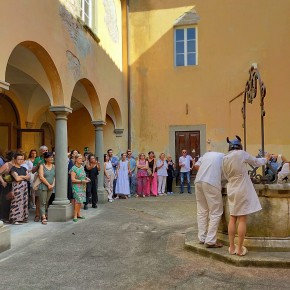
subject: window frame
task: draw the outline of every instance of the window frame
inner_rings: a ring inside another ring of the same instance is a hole
[[[178,26],[174,27],[174,63],[175,67],[193,67],[198,65],[198,27],[196,26]],[[188,64],[188,58],[187,60],[188,54],[188,37],[187,39],[188,33],[187,29],[195,29],[195,53],[192,54],[195,54],[195,64]],[[177,56],[178,54],[176,50],[177,45],[178,41],[176,39],[176,31],[178,30],[183,30],[184,32],[184,41],[183,39],[184,47],[184,64],[182,65],[177,65]]]
[[[92,8],[93,4],[93,0],[81,0],[80,5],[80,17],[85,24],[91,28],[92,28],[93,22]],[[85,9],[85,8],[85,5],[88,5],[89,10],[87,15]],[[88,21],[86,21],[86,16],[88,19]]]

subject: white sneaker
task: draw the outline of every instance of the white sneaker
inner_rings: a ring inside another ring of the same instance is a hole
[[[171,193],[172,192],[167,192],[167,195],[170,195]]]
[[[109,201],[110,203],[114,201],[110,199]]]
[[[173,192],[170,193],[173,194]]]

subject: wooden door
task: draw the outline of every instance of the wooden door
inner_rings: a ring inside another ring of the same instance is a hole
[[[10,150],[11,150],[12,146],[12,137],[13,133],[12,129],[13,127],[13,123],[2,123],[1,121],[0,126],[0,137],[1,135],[0,142],[0,148],[1,148],[3,152]]]
[[[187,154],[191,156],[193,159],[197,160],[200,156],[200,131],[179,131],[175,132],[175,163],[178,169],[180,169],[178,165],[179,163],[179,158],[182,154],[182,150],[185,149],[187,150]],[[196,171],[194,169],[191,173],[191,175],[195,176],[196,175]]]

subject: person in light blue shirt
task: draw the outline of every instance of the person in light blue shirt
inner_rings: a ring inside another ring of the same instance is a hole
[[[134,157],[133,158],[131,149],[128,149],[127,152],[127,159],[129,162],[129,166],[130,170],[129,175],[130,193],[131,196],[136,194],[136,172],[135,174],[136,166],[136,161]]]

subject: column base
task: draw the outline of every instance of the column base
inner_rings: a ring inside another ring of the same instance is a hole
[[[107,191],[103,188],[98,188],[98,203],[103,204],[108,202],[108,195]]]
[[[48,221],[51,222],[65,222],[72,219],[73,217],[73,206],[71,203],[66,205],[61,205],[53,204],[49,206],[48,211]]]
[[[10,230],[7,226],[3,226],[3,224],[0,220],[0,252],[6,251],[7,250],[11,248],[11,237]]]

